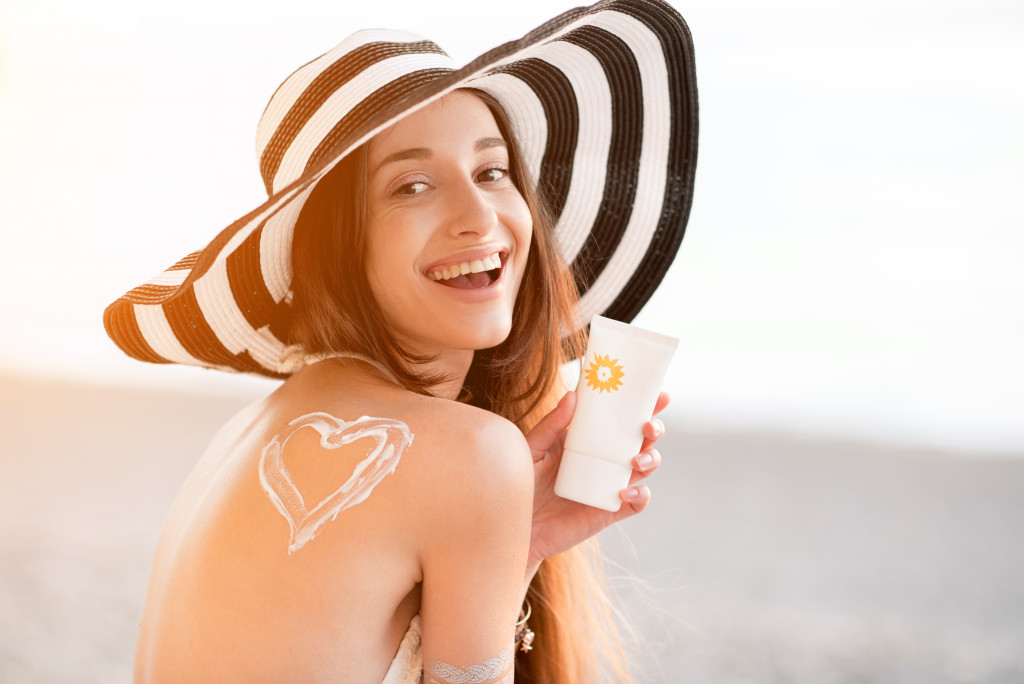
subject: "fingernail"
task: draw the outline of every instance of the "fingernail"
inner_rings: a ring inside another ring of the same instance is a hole
[[[647,452],[642,452],[635,459],[637,467],[641,470],[646,470],[652,466],[654,462],[654,458],[652,454]]]
[[[622,496],[623,500],[627,501],[631,501],[635,500],[639,498],[639,489],[635,487],[631,487],[622,491]]]
[[[664,435],[665,431],[665,427],[660,419],[655,418],[654,421],[657,434],[658,433],[659,437]]]

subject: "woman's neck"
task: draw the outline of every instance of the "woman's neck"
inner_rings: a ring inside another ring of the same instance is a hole
[[[421,372],[426,371],[448,379],[435,386],[432,391],[435,396],[455,400],[460,394],[474,357],[474,350],[446,350],[436,354],[436,359],[417,369]]]

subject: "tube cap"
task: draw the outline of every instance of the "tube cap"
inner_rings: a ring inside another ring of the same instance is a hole
[[[563,452],[554,490],[556,495],[594,507],[614,512],[619,510],[622,503],[619,492],[628,486],[632,472],[632,468],[591,456],[584,453],[567,450]]]

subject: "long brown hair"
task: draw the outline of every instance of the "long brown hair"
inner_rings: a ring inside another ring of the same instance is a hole
[[[444,378],[421,369],[429,359],[408,353],[392,332],[383,311],[372,294],[365,269],[367,245],[366,214],[367,152],[365,144],[344,158],[314,189],[296,224],[293,245],[293,315],[289,343],[299,345],[307,355],[357,351],[385,366],[407,390],[427,394]],[[564,390],[559,381],[561,366],[585,352],[585,331],[578,331],[575,310],[578,294],[572,274],[562,258],[554,241],[553,226],[528,172],[502,106],[484,91],[470,90],[488,106],[508,147],[511,177],[529,207],[533,221],[533,236],[520,290],[514,305],[511,333],[499,346],[476,352],[459,399],[491,411],[513,422],[525,433],[552,407]],[[536,634],[533,652],[517,657],[516,680],[532,684],[588,684],[599,681],[598,666],[605,662],[619,683],[629,679],[624,655],[600,574],[600,555],[595,539],[543,562],[527,593],[533,609],[530,623]]]

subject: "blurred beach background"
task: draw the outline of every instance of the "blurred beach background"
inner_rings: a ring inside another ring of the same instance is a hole
[[[1024,276],[1024,202],[1024,4],[1006,1],[841,0],[830,2],[676,1],[696,42],[701,124],[697,185],[688,231],[675,266],[635,323],[682,339],[666,388],[673,396],[649,511],[602,535],[610,558],[608,574],[636,631],[636,668],[641,681],[696,684],[1024,682]],[[575,2],[462,3],[195,2],[161,3],[0,0],[0,430],[0,682],[128,682],[148,569],[165,510],[211,435],[228,416],[276,385],[273,381],[129,361],[104,337],[100,315],[107,303],[200,245],[264,198],[252,149],[256,122],[269,96],[287,74],[359,27],[409,28],[435,39],[461,62],[524,32]]]

